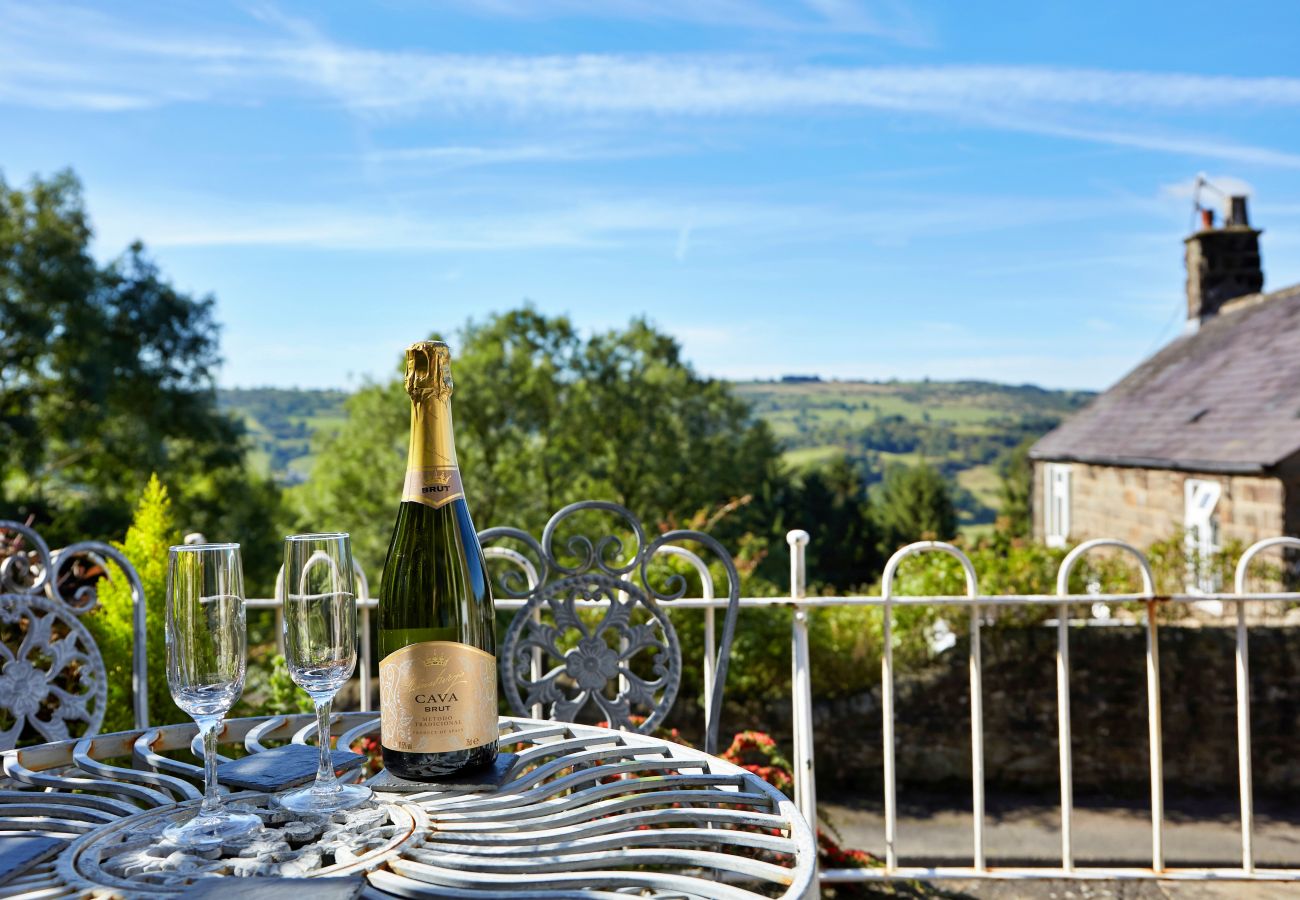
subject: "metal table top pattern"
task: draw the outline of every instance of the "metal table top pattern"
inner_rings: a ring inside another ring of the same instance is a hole
[[[751,772],[705,753],[648,736],[576,724],[516,718],[501,719],[501,750],[519,754],[503,785],[492,792],[447,791],[379,796],[427,826],[320,874],[366,873],[366,897],[626,898],[632,896],[750,900],[760,897],[800,898],[815,896],[816,846],[813,833],[792,802]],[[0,886],[0,897],[40,898],[137,896],[136,888],[109,881],[88,846],[129,829],[126,817],[150,818],[199,797],[202,767],[163,754],[198,749],[194,725],[175,725],[41,745],[5,752],[0,783],[0,830],[70,838],[70,846],[55,858]],[[314,715],[229,719],[220,741],[256,753],[284,740],[304,743],[314,730]],[[336,714],[333,728],[341,748],[379,731],[374,713]],[[166,896],[168,889],[140,884],[139,896]]]

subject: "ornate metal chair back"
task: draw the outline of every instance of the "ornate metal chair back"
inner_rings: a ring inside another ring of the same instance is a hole
[[[108,689],[106,668],[96,643],[81,618],[98,606],[96,579],[108,576],[107,558],[113,560],[126,576],[132,591],[134,636],[132,676],[136,728],[144,728],[148,719],[146,679],[144,590],[133,566],[117,549],[100,542],[79,542],[52,553],[37,532],[18,522],[0,520],[0,750],[12,749],[24,740],[56,741],[98,734],[103,721]],[[87,568],[84,577],[69,578],[74,560]],[[65,580],[82,583],[71,588]]]
[[[702,707],[705,711],[705,752],[716,753],[724,687],[739,607],[739,578],[731,555],[712,536],[693,530],[674,530],[648,540],[641,522],[628,510],[610,501],[584,501],[566,506],[551,517],[539,541],[521,529],[493,527],[479,533],[486,557],[507,563],[492,580],[495,597],[523,599],[498,650],[504,695],[515,713],[572,721],[588,706],[612,727],[648,733],[663,723],[678,696],[683,674],[683,654],[677,631],[665,610],[687,595],[695,579],[701,597],[711,601],[715,595],[714,573],[697,551],[705,551],[726,577],[726,602],[721,641],[714,641],[712,608],[707,611]],[[592,522],[612,513],[616,526],[605,531]],[[518,548],[498,545],[511,540]]]

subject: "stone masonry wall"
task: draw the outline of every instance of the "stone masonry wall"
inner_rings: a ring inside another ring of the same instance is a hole
[[[1100,537],[1120,538],[1140,548],[1171,537],[1185,523],[1184,484],[1188,478],[1215,480],[1224,487],[1217,508],[1222,542],[1238,540],[1247,545],[1260,539],[1285,534],[1286,493],[1281,479],[1256,476],[1232,476],[1140,468],[1127,468],[1070,463],[1070,543]],[[1044,462],[1035,461],[1032,487],[1033,503],[1033,532],[1040,541],[1044,533]]]
[[[1071,696],[1074,786],[1077,793],[1144,798],[1150,788],[1145,673],[1145,629],[1139,626],[1076,628],[1071,633]],[[1237,790],[1237,763],[1233,629],[1163,627],[1159,633],[1166,791],[1170,794],[1231,794]],[[986,784],[990,789],[1053,794],[1059,789],[1054,627],[985,630],[982,641]],[[897,767],[900,785],[955,789],[970,783],[968,646],[962,641],[925,672],[898,676],[896,698]],[[1300,627],[1258,627],[1250,630],[1254,783],[1257,796],[1300,798]],[[851,697],[815,700],[816,765],[819,794],[879,792],[882,780],[880,695],[878,689]],[[788,748],[790,744],[790,708],[787,700],[744,711]],[[726,734],[739,715],[723,722]]]

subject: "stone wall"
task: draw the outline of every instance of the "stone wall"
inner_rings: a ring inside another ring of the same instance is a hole
[[[1073,764],[1075,792],[1139,798],[1149,795],[1149,767],[1144,627],[1114,626],[1071,630]],[[1168,793],[1231,794],[1238,789],[1234,665],[1235,632],[1228,628],[1162,627],[1160,634],[1165,780]],[[986,783],[990,790],[1026,791],[1052,795],[1059,790],[1054,627],[985,630],[982,642]],[[964,790],[970,779],[968,648],[963,641],[926,671],[899,676],[896,697],[897,768],[900,785]],[[1254,782],[1257,796],[1300,796],[1300,627],[1254,627],[1250,633]],[[815,700],[816,763],[819,795],[881,791],[881,716],[879,689],[851,697]],[[790,748],[790,708],[786,700],[726,717],[725,735],[744,714]]]
[[[1287,494],[1282,480],[1271,477],[1211,474],[1156,469],[1113,467],[1070,462],[1070,543],[1101,537],[1122,539],[1140,548],[1170,537],[1185,524],[1184,483],[1189,478],[1218,481],[1224,488],[1217,507],[1223,543],[1239,539],[1246,546],[1260,539],[1283,534],[1300,514],[1300,510],[1291,509],[1291,520],[1286,518]],[[1044,534],[1044,462],[1035,461],[1032,487],[1034,536],[1041,541]],[[1291,497],[1300,496],[1292,489]]]

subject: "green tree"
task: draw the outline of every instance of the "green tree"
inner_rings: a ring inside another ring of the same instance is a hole
[[[576,397],[570,431],[579,430],[579,458],[586,468],[585,494],[603,493],[654,521],[674,521],[705,507],[754,492],[778,477],[779,448],[766,425],[754,419],[748,405],[733,395],[727,383],[699,377],[682,358],[677,342],[638,318],[626,330],[594,335],[584,346],[574,386]]]
[[[921,539],[947,540],[955,536],[957,529],[956,514],[947,483],[933,466],[923,463],[912,467],[897,465],[888,468],[875,496],[872,513],[880,534],[880,549],[884,555],[891,554],[902,545]]]
[[[723,382],[701,377],[682,359],[677,343],[642,320],[583,339],[566,317],[548,317],[526,307],[465,325],[453,343],[454,406],[458,453],[478,527],[512,524],[538,534],[551,513],[571,501],[596,497],[624,503],[650,525],[683,522],[699,511],[749,497],[720,523],[719,537],[733,544],[758,526],[768,534],[781,480],[780,449],[769,430]],[[322,442],[310,482],[293,492],[300,522],[313,528],[336,528],[353,532],[355,550],[369,573],[380,572],[403,476],[410,408],[399,379],[363,387],[348,403],[346,424]]]
[[[587,466],[579,461],[587,435],[578,420],[575,391],[582,341],[567,317],[548,318],[528,306],[464,325],[454,345],[453,366],[457,448],[472,494],[472,508],[480,527],[499,524],[539,527],[552,512],[570,500],[573,485],[587,477]]]
[[[48,538],[55,542],[120,535],[130,521],[132,507],[153,472],[162,472],[175,489],[175,516],[182,530],[201,530],[212,539],[265,540],[266,534],[244,529],[274,520],[279,495],[273,485],[248,478],[242,426],[217,410],[213,374],[220,360],[212,297],[196,299],[174,289],[137,242],[113,263],[100,267],[89,252],[92,232],[77,178],[67,170],[48,179],[35,178],[26,190],[11,187],[0,178],[0,447],[0,504],[22,517],[33,513]]]
[[[1032,465],[1028,453],[1034,439],[1030,438],[1024,441],[1005,455],[998,463],[1000,513],[997,527],[1012,537],[1027,537],[1031,530],[1031,499]]]
[[[819,586],[845,592],[868,583],[877,575],[882,560],[879,547],[879,533],[872,515],[865,484],[854,466],[842,455],[829,464],[803,473],[798,482],[789,489],[785,509],[785,520],[808,531],[811,539],[807,549],[807,572]]]
[[[166,679],[165,616],[165,597],[168,548],[179,542],[180,535],[174,524],[168,491],[155,474],[151,476],[135,510],[134,520],[122,542],[113,544],[132,564],[140,578],[145,593],[147,626],[146,651],[148,678],[149,717],[151,724],[166,724],[189,721],[189,717],[174,705]],[[133,729],[132,665],[134,650],[133,592],[124,575],[114,567],[112,577],[98,583],[99,607],[83,619],[94,637],[106,666],[109,690],[106,714],[102,730],[106,732]]]

